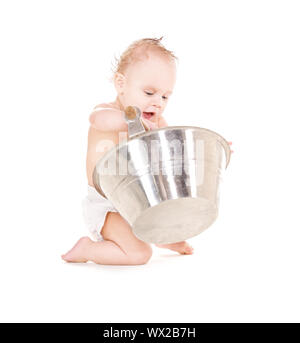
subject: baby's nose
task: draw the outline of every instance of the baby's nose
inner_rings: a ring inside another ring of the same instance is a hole
[[[153,103],[154,106],[161,108],[162,106],[162,98],[160,96],[156,96],[153,100],[154,100]]]

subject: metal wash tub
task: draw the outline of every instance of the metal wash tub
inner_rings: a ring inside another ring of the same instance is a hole
[[[230,160],[231,152],[228,142],[218,134],[208,129],[190,126],[177,126],[161,128],[151,131],[146,131],[140,119],[141,114],[139,108],[130,106],[125,110],[125,116],[128,126],[129,139],[112,148],[97,162],[93,174],[94,185],[98,192],[110,200],[119,212],[128,222],[131,226],[134,234],[140,239],[149,243],[164,244],[182,241],[197,235],[210,226],[216,219],[218,215],[219,197],[219,185],[223,170],[227,168]],[[222,160],[225,152],[226,163]]]

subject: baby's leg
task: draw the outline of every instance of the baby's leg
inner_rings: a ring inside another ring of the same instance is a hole
[[[88,237],[81,238],[69,252],[61,257],[68,262],[83,262],[92,261],[99,264],[112,265],[133,265],[144,264],[148,262],[152,255],[152,249],[150,245],[140,240],[134,235],[130,226],[124,218],[119,213],[113,212],[108,212],[101,233],[105,241],[95,242]]]

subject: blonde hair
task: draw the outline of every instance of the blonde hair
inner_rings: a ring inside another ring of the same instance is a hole
[[[167,49],[161,44],[162,37],[158,39],[154,38],[146,38],[134,41],[121,55],[119,58],[115,58],[115,64],[112,69],[113,75],[110,79],[110,81],[113,81],[114,77],[117,72],[124,73],[129,65],[137,61],[140,61],[144,59],[149,57],[148,53],[149,51],[156,52],[160,54],[165,57],[169,58],[174,61],[178,59],[173,52]]]

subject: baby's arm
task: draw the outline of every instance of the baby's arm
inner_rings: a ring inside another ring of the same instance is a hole
[[[127,131],[128,127],[126,122],[125,120],[124,113],[123,111],[111,108],[101,108],[99,109],[95,109],[91,114],[89,118],[90,123],[92,127],[98,130],[103,131]]]
[[[105,131],[127,131],[128,127],[125,119],[123,111],[111,108],[100,108],[94,110],[91,114],[89,118],[90,123],[92,127],[98,130]],[[160,116],[158,119],[158,126],[152,122],[143,118],[142,117],[142,121],[151,129],[166,127],[169,126],[164,118]]]

